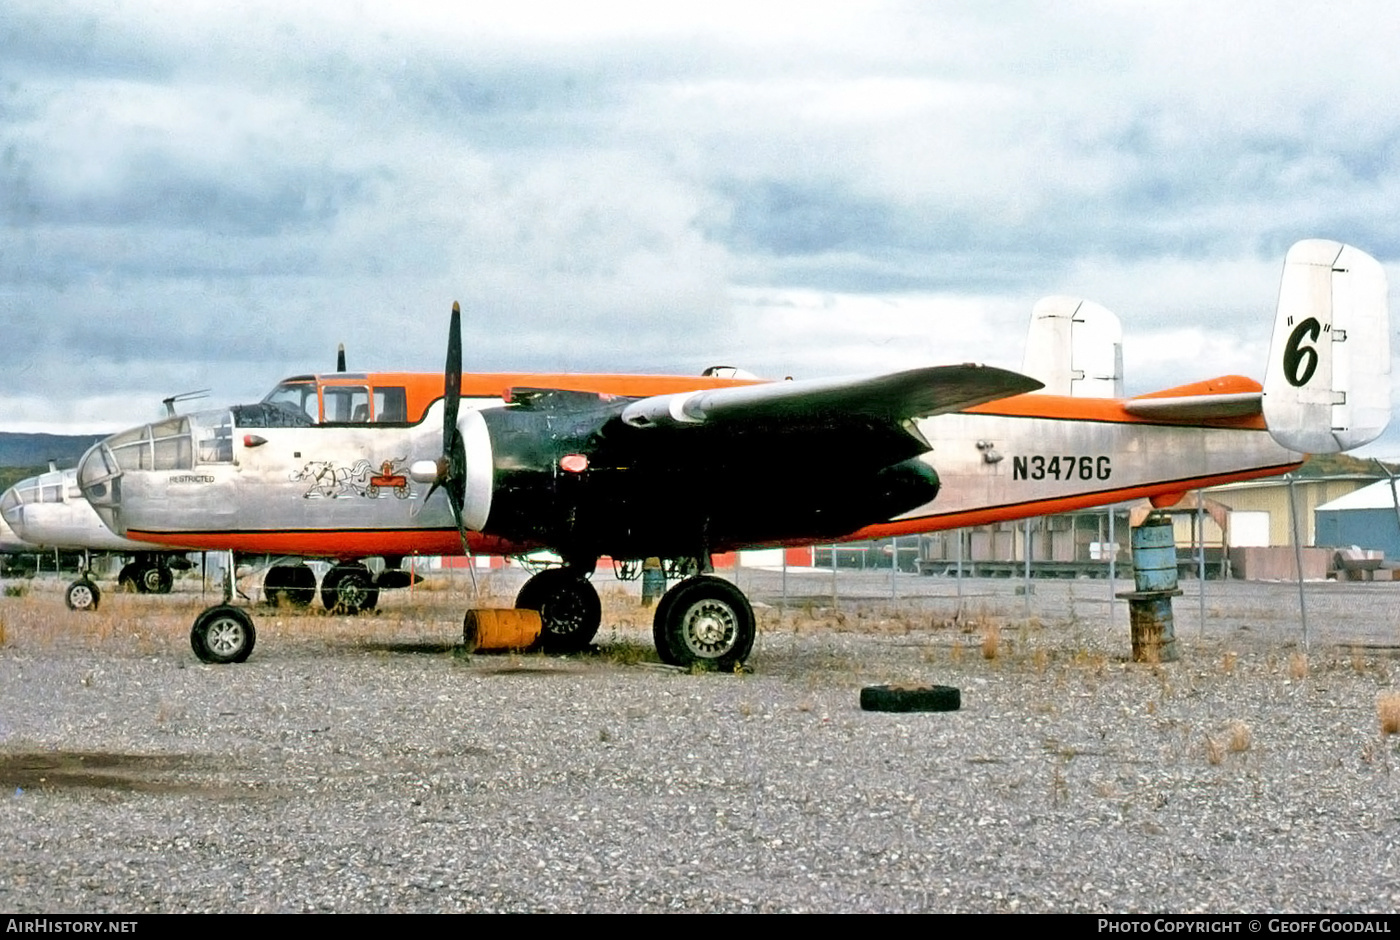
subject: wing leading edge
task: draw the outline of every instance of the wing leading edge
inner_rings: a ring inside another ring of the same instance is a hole
[[[1019,373],[977,364],[920,368],[871,377],[848,377],[780,382],[652,396],[629,404],[622,413],[623,422],[636,428],[720,426],[731,422],[799,424],[886,421],[896,424],[909,419],[959,411],[975,405],[1030,392],[1043,387],[1041,382]]]

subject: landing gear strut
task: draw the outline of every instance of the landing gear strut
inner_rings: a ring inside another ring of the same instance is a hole
[[[583,574],[572,567],[548,569],[530,578],[519,592],[514,607],[538,611],[541,615],[542,627],[539,644],[544,651],[554,653],[572,653],[586,649],[591,643],[601,623],[601,604],[596,590]]]

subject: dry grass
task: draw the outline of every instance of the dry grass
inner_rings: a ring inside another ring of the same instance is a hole
[[[1220,765],[1224,759],[1225,749],[1222,743],[1218,741],[1213,737],[1207,734],[1204,739],[1206,759],[1212,765]]]
[[[1235,753],[1241,753],[1249,750],[1252,744],[1252,735],[1250,729],[1244,722],[1236,720],[1229,723],[1226,746],[1229,751]]]
[[[1388,692],[1380,695],[1377,700],[1377,709],[1381,732],[1385,736],[1400,733],[1400,693]]]
[[[997,660],[1000,654],[1001,640],[1001,629],[1000,624],[994,621],[986,621],[982,629],[981,652],[984,659],[991,661]]]
[[[1222,656],[1221,665],[1221,671],[1228,676],[1234,674],[1238,661],[1238,654],[1234,651],[1225,651]]]
[[[1300,652],[1294,652],[1289,655],[1288,667],[1288,671],[1291,678],[1296,681],[1300,681],[1308,677],[1309,673],[1309,664],[1307,655]]]

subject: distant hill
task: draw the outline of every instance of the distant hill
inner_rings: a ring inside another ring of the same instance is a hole
[[[60,467],[73,467],[90,446],[109,435],[102,434],[80,435],[57,435],[53,434],[0,432],[0,467],[46,468],[49,460],[55,460]]]
[[[1382,478],[1386,471],[1377,465],[1378,461],[1366,458],[1360,458],[1345,454],[1310,455],[1295,475],[1302,477],[1332,476],[1354,474]],[[1392,473],[1400,472],[1400,468],[1393,464],[1382,464]]]

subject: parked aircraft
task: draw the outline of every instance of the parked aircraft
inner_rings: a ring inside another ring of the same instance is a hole
[[[1168,506],[1193,488],[1287,472],[1307,454],[1351,449],[1376,437],[1389,421],[1388,291],[1383,268],[1367,254],[1335,242],[1312,240],[1295,244],[1286,257],[1265,384],[1231,375],[1124,400],[1029,393],[1042,383],[1017,373],[976,365],[931,367],[866,378],[771,382],[461,375],[460,317],[454,304],[445,380],[432,404],[364,386],[330,393],[316,377],[288,380],[261,404],[187,416],[118,434],[90,450],[79,467],[82,491],[114,531],[145,541],[187,548],[348,556],[556,551],[565,565],[537,574],[522,588],[515,605],[540,611],[550,647],[566,649],[587,645],[600,625],[600,603],[588,579],[601,555],[619,559],[661,558],[685,577],[665,594],[655,610],[654,639],[665,661],[733,666],[748,657],[755,635],[752,607],[736,585],[708,574],[710,553],[744,548],[877,538],[988,523],[1143,498]],[[238,607],[223,603],[200,613],[191,632],[196,655],[208,662],[242,662],[256,642],[252,618]]]
[[[169,593],[173,583],[172,569],[183,570],[192,566],[181,552],[171,552],[168,546],[131,540],[114,534],[83,497],[77,485],[77,468],[60,470],[51,463],[49,471],[19,481],[0,495],[0,513],[6,525],[30,551],[53,550],[118,554],[131,559],[118,574],[119,586],[142,593]],[[66,588],[65,597],[68,608],[75,610],[96,610],[102,594],[88,570]]]

